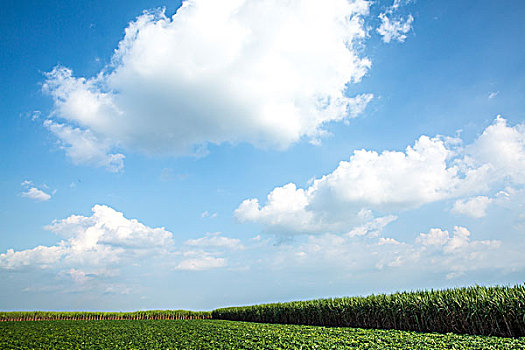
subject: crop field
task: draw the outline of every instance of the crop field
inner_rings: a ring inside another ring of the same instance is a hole
[[[478,286],[474,287],[398,293],[346,298],[325,299],[224,308],[212,311],[212,318],[239,321],[290,324],[405,330],[410,331],[448,333],[512,337],[525,337],[525,284],[512,287],[501,286],[491,287]]]
[[[525,338],[506,338],[464,335],[419,333],[393,330],[376,330],[352,328],[332,328],[309,326],[252,323],[217,320],[118,320],[66,321],[44,321],[0,322],[0,349],[231,349],[460,349],[525,349]]]
[[[197,319],[207,319],[211,318],[211,312],[203,311],[198,312],[183,310],[149,310],[147,311],[125,312],[56,312],[52,311],[48,312],[44,311],[3,312],[0,312],[0,321],[46,321],[69,320],[75,321],[96,320],[174,320]]]

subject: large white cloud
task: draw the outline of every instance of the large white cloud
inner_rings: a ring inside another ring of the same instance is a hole
[[[292,183],[276,188],[268,195],[266,203],[262,207],[257,199],[246,199],[234,212],[239,221],[251,221],[263,224],[268,231],[288,233],[342,232],[371,221],[377,213],[388,214],[419,207],[427,203],[485,193],[508,185],[522,186],[525,176],[525,139],[524,124],[509,127],[503,118],[499,117],[471,144],[463,148],[461,140],[442,137],[431,138],[423,135],[412,146],[408,146],[404,152],[394,151],[377,152],[364,150],[355,151],[348,161],[341,161],[333,172],[316,180],[305,190]],[[456,205],[456,211],[466,206],[461,203]],[[479,208],[476,214],[481,214],[487,208]]]
[[[45,228],[64,238],[55,246],[39,246],[33,249],[18,251],[9,248],[6,253],[0,254],[0,268],[10,270],[29,268],[54,268],[58,269],[73,268],[84,273],[88,271],[92,274],[104,273],[133,262],[138,258],[150,255],[166,253],[173,244],[172,233],[162,228],[153,228],[146,226],[134,219],[126,219],[122,213],[103,205],[95,205],[92,209],[93,215],[88,217],[84,216],[74,215],[62,220],[56,220]]]
[[[302,138],[317,140],[323,133],[322,126],[327,122],[344,120],[361,112],[372,96],[368,94],[357,95],[347,86],[361,80],[371,65],[371,61],[359,53],[362,39],[366,36],[363,18],[368,14],[369,2],[364,0],[296,1],[256,0],[187,0],[171,19],[161,11],[145,13],[129,25],[113,56],[111,64],[94,77],[75,77],[70,69],[58,66],[48,76],[43,89],[53,97],[55,103],[54,116],[62,122],[48,121],[46,125],[62,142],[68,156],[76,162],[108,167],[113,170],[121,168],[123,155],[112,152],[112,148],[138,150],[146,153],[174,155],[204,152],[207,143],[248,142],[260,147],[285,148]]]

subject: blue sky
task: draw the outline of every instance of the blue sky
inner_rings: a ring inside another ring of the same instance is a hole
[[[0,28],[0,131],[0,219],[0,310],[129,310],[159,308],[211,309],[220,306],[456,286],[523,283],[525,273],[522,252],[525,247],[525,23],[525,7],[521,1],[326,1],[226,1],[197,0],[184,2],[136,1],[92,2],[6,1]]]

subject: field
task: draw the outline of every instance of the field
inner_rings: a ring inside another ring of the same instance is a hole
[[[96,321],[44,321],[0,322],[0,349],[525,349],[525,337],[519,339],[449,334],[435,334],[390,330],[376,330],[352,328],[330,328],[310,326],[252,323],[218,320],[100,320]]]

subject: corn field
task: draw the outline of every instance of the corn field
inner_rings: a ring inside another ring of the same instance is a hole
[[[211,312],[195,312],[183,310],[150,310],[148,311],[126,312],[47,312],[43,311],[25,312],[0,312],[0,321],[43,321],[66,320],[178,320],[201,319],[211,319]]]
[[[525,284],[512,287],[497,286],[493,287],[473,287],[453,289],[395,293],[388,295],[373,295],[365,297],[354,297],[267,304],[241,307],[222,308],[212,311],[212,318],[238,321],[348,327],[403,330],[423,332],[453,333],[477,335],[488,335],[510,337],[525,337]]]

